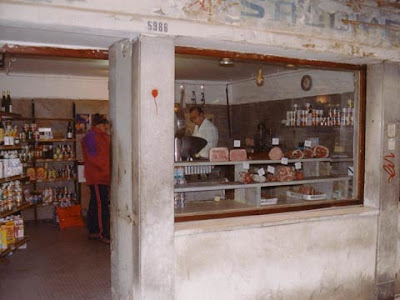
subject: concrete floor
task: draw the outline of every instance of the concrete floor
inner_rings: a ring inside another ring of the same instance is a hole
[[[76,228],[59,231],[57,226],[53,224],[28,224],[26,228],[26,233],[30,238],[27,249],[22,249],[17,251],[5,261],[0,261],[0,299],[15,300],[13,299],[23,300],[50,299],[54,300],[63,299],[111,299],[110,285],[110,250],[109,245],[103,244],[98,241],[88,240],[86,229],[82,228]]]

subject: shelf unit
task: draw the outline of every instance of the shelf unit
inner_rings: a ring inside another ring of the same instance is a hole
[[[25,175],[18,175],[9,177],[1,178],[0,180],[0,184],[12,181],[16,181],[17,180],[22,181],[29,180],[29,177]]]
[[[39,125],[40,123],[44,122],[49,124],[62,122],[63,123],[70,122],[72,126],[73,132],[73,138],[65,138],[41,139],[34,141],[35,147],[42,144],[62,143],[71,144],[76,158],[77,150],[76,142],[75,125],[75,111],[76,113],[75,103],[72,104],[72,118],[56,118],[38,117],[36,116],[35,105],[34,100],[32,100],[32,118],[35,123]],[[60,178],[40,180],[34,180],[33,182],[35,190],[38,185],[45,184],[67,182],[73,182],[74,187],[74,191],[78,198],[77,198],[80,203],[79,194],[80,196],[79,188],[79,184],[76,176],[73,178]],[[75,174],[78,174],[77,162],[77,158],[65,159],[43,159],[39,158],[34,160],[34,167],[41,166],[48,163],[53,164],[61,163],[65,165],[68,164],[68,165],[73,164],[73,169]],[[35,220],[37,217],[37,207],[35,207]]]
[[[17,250],[17,249],[26,244],[29,240],[29,238],[27,237],[23,237],[25,238],[19,239],[13,244],[11,245],[6,249],[4,250],[0,250],[0,258],[4,258],[10,253],[13,251]]]
[[[181,185],[176,185],[174,191],[177,192],[186,192],[207,191],[218,190],[241,189],[259,188],[268,187],[272,187],[287,186],[307,184],[320,183],[328,183],[338,181],[347,181],[351,180],[351,176],[313,176],[315,177],[310,177],[303,180],[299,180],[276,182],[252,183],[247,184],[238,181],[221,183],[209,183],[205,182],[199,183],[189,183]]]
[[[25,209],[33,207],[33,205],[29,203],[25,203],[13,209],[12,210],[1,213],[0,214],[0,218],[2,218],[6,217],[10,215],[12,215]]]
[[[59,143],[72,144],[72,148],[76,156],[77,150],[76,145],[74,117],[75,115],[75,103],[72,104],[72,118],[47,118],[37,117],[35,113],[35,103],[33,99],[31,103],[32,117],[24,117],[16,113],[12,113],[0,112],[0,116],[5,120],[19,122],[24,121],[36,123],[39,128],[41,123],[42,123],[51,125],[45,127],[52,127],[51,124],[62,122],[71,122],[73,130],[73,138],[56,138],[45,140],[34,140],[34,139],[22,141],[21,140],[19,145],[7,146],[0,146],[0,150],[22,150],[24,145],[31,145],[35,150],[39,145],[55,143],[55,144]],[[75,192],[79,201],[79,196],[80,194],[78,181],[76,177],[72,178],[61,178],[41,180],[34,180],[30,181],[33,190],[37,189],[38,185],[45,184],[68,182],[73,182],[73,190],[70,192]],[[36,168],[45,164],[45,163],[52,164],[73,164],[74,173],[77,174],[77,161],[75,158],[71,159],[34,159],[32,164],[25,166]],[[0,179],[0,183],[15,180],[29,180],[28,176],[22,175],[24,176],[16,176],[9,178]],[[33,205],[35,222],[37,220],[37,205]],[[31,207],[27,205],[24,209]]]
[[[76,142],[76,139],[75,138],[69,139],[63,138],[59,138],[57,139],[53,139],[43,140],[45,139],[40,140],[36,140],[35,142],[36,144],[41,143],[53,143],[62,142],[69,143],[67,142],[74,143]]]
[[[78,160],[76,159],[36,159],[35,161],[38,163],[43,163],[45,162],[50,163],[67,162],[75,162]]]
[[[266,207],[277,207],[302,205],[311,201],[287,198],[283,192],[292,186],[307,185],[317,185],[325,192],[330,190],[332,192],[334,183],[339,183],[343,185],[343,198],[348,198],[348,187],[354,180],[354,176],[323,174],[321,164],[329,164],[343,162],[352,162],[353,158],[328,158],[290,159],[284,163],[280,160],[257,160],[237,161],[215,162],[206,161],[176,162],[174,167],[183,167],[191,174],[201,174],[205,167],[230,166],[234,166],[234,180],[230,181],[224,180],[203,182],[199,181],[191,182],[180,185],[175,185],[174,192],[181,193],[205,192],[216,191],[234,191],[234,199],[229,199],[216,202],[212,199],[205,198],[200,201],[189,201],[185,207],[175,209],[176,216],[180,217],[188,215],[198,215],[207,214],[211,212],[217,213],[226,212],[232,213],[236,211],[251,211],[255,209],[263,209]],[[249,166],[264,167],[271,165],[290,165],[301,161],[305,177],[303,180],[283,181],[270,181],[259,183],[244,183],[239,181],[240,173],[246,171]],[[277,196],[279,205],[262,205],[261,202],[263,189],[269,190],[274,189],[281,189],[281,194]],[[332,200],[329,199],[312,201],[313,204],[319,204],[323,205],[335,201],[344,201],[340,200]]]
[[[71,181],[75,181],[73,182],[77,181],[77,177],[73,177],[75,178],[61,178],[49,179],[39,180],[37,179],[32,181],[35,182],[39,183],[50,182],[54,182]]]

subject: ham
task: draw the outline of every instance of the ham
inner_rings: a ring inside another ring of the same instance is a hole
[[[268,154],[269,158],[272,160],[279,160],[283,157],[283,153],[281,149],[279,149],[281,148],[276,146],[272,148],[271,149]]]
[[[291,158],[294,159],[302,159],[304,155],[302,151],[297,149],[298,150],[293,150],[291,153]]]
[[[302,152],[303,154],[303,158],[307,159],[308,158],[313,158],[314,154],[314,151],[311,149],[306,148],[306,150],[305,148]]]
[[[287,166],[277,166],[275,169],[275,176],[276,180],[281,182],[286,181],[293,181],[295,178],[295,173],[292,168],[293,167]]]
[[[318,145],[312,148],[314,157],[319,158],[325,158],[329,157],[329,149],[327,147],[320,145]]]
[[[211,147],[209,156],[210,162],[219,162],[228,161],[229,159],[229,152],[228,148],[224,147],[215,147],[217,148],[212,148]]]
[[[303,158],[303,152],[301,150],[295,149],[297,150],[291,150],[287,152],[286,152],[284,156],[287,158],[292,159],[299,159]]]
[[[232,149],[234,150],[230,150],[229,157],[230,160],[233,161],[243,161],[247,160],[247,154],[245,149]]]

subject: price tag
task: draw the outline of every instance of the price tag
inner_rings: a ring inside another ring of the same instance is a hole
[[[304,146],[310,148],[311,146],[311,140],[306,140],[305,139]]]
[[[281,159],[281,164],[286,165],[288,165],[288,158],[284,157]]]
[[[272,145],[279,145],[279,138],[272,138]]]
[[[234,146],[235,148],[239,148],[241,144],[241,141],[239,140],[234,140]]]
[[[273,174],[275,173],[275,168],[272,166],[268,166],[267,168],[267,172]]]
[[[392,151],[396,150],[395,149],[395,143],[396,145],[395,140],[394,138],[390,138],[388,141],[388,149]]]
[[[265,175],[265,171],[264,168],[260,168],[258,171],[258,175],[261,176]]]
[[[388,125],[388,137],[393,138],[396,136],[396,124],[394,123],[392,123]]]
[[[243,169],[247,169],[248,171],[249,167],[249,163],[248,162],[244,162],[243,165]]]
[[[296,162],[295,165],[295,169],[297,170],[301,169],[302,165],[302,163],[300,162]]]

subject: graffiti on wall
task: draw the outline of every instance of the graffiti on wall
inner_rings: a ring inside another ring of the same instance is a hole
[[[331,30],[354,36],[364,36],[364,39],[377,38],[384,41],[392,46],[400,47],[400,17],[399,10],[380,9],[376,6],[369,5],[365,0],[361,6],[360,1],[339,1],[293,0],[190,0],[185,2],[183,9],[186,15],[193,17],[198,16],[206,17],[208,22],[236,24],[242,27],[255,27],[259,29],[268,28],[276,28],[281,29],[283,25],[290,27],[308,28],[312,31],[317,30]]]
[[[395,155],[394,153],[390,153],[390,154],[384,156],[383,158],[384,160],[383,169],[388,175],[387,182],[389,183],[393,182],[392,181],[395,177],[396,176],[394,159],[395,159]]]

